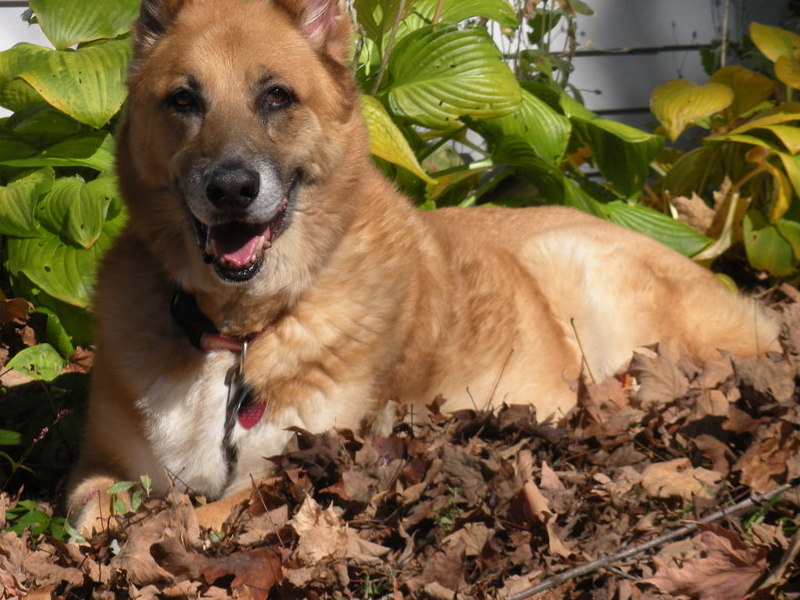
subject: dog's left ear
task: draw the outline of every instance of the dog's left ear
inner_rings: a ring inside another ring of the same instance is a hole
[[[277,4],[281,5],[293,18],[301,31],[314,47],[318,51],[330,57],[340,64],[348,64],[352,45],[351,36],[352,30],[350,22],[341,5],[341,0],[277,0]]]

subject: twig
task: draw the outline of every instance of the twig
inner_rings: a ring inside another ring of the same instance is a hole
[[[751,512],[764,502],[768,502],[778,495],[787,491],[800,484],[800,477],[765,494],[751,493],[750,497],[734,505],[711,514],[696,522],[689,523],[678,529],[666,533],[645,543],[622,550],[612,555],[562,572],[518,593],[507,596],[504,600],[523,600],[553,588],[572,579],[580,577],[642,553],[652,548],[660,546],[675,539],[683,537],[698,530],[700,525],[714,522],[741,513]]]
[[[582,362],[585,367],[591,381],[591,383],[598,383],[594,376],[589,365],[582,343],[575,324],[574,318],[570,317],[570,324],[573,330],[581,355]]]
[[[721,46],[720,67],[725,67],[727,62],[728,35],[730,6],[730,0],[725,0],[723,8],[722,38]]]
[[[271,516],[270,511],[266,504],[265,500],[252,475],[250,475],[251,484],[252,490],[256,493],[265,512],[265,514],[274,532],[281,547],[287,549],[281,537],[278,529]]]
[[[372,96],[376,95],[388,64],[389,57],[394,44],[395,39],[405,8],[406,0],[400,0],[394,22],[391,30],[389,39],[386,46],[376,78],[371,91]]]

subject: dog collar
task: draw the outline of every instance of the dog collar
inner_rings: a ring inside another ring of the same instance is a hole
[[[186,334],[192,346],[203,352],[225,350],[236,353],[241,352],[245,343],[253,338],[251,337],[244,338],[225,335],[218,331],[213,322],[199,309],[195,296],[179,288],[174,293],[171,304],[171,314],[175,322]]]

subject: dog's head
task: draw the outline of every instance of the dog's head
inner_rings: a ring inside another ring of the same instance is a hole
[[[333,204],[331,192],[343,176],[342,161],[350,152],[362,153],[357,97],[349,66],[350,24],[335,0],[143,0],[140,18],[134,26],[134,55],[129,80],[129,101],[118,147],[120,182],[131,213],[132,225],[175,278],[198,277],[229,283],[247,282],[266,269],[275,278],[333,243],[334,232],[341,229],[348,209]],[[309,225],[324,212],[328,233]]]

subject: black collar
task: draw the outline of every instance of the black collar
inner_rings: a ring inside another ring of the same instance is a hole
[[[181,288],[176,288],[170,307],[171,314],[175,322],[186,334],[193,347],[203,352],[208,352],[216,350],[227,350],[233,352],[240,352],[245,341],[249,339],[225,335],[220,332],[213,323],[200,309],[194,296]]]

